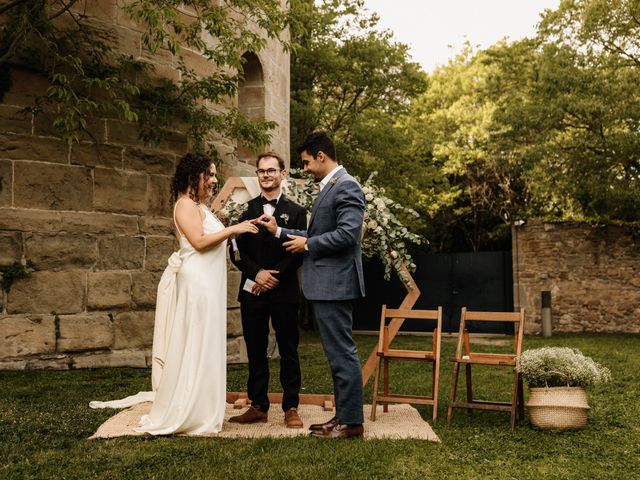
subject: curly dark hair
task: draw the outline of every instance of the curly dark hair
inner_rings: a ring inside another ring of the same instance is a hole
[[[176,201],[179,195],[185,192],[189,192],[190,198],[199,204],[198,191],[198,187],[200,175],[207,171],[213,162],[211,158],[203,154],[195,153],[188,153],[180,159],[171,183],[171,191],[172,203]]]

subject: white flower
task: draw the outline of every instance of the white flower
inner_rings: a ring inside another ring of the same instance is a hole
[[[398,257],[398,252],[394,250],[393,249],[390,253],[391,257],[395,259]]]
[[[373,199],[374,198],[372,194],[368,193],[365,196],[365,198],[367,202],[371,202]]]
[[[376,229],[377,226],[378,228],[378,224],[375,220],[371,220],[367,223],[367,227],[370,229]]]

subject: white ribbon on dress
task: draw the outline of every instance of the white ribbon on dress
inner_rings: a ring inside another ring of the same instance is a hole
[[[168,265],[162,275],[158,286],[154,330],[152,354],[152,392],[140,392],[122,399],[109,401],[90,401],[89,406],[94,409],[109,408],[127,408],[143,402],[153,402],[160,382],[168,348],[169,341],[174,318],[177,300],[177,285],[176,278],[183,261],[179,252],[175,252],[168,258]]]
[[[157,391],[164,366],[175,313],[177,298],[177,289],[176,280],[177,274],[182,264],[182,259],[179,252],[175,252],[168,258],[168,265],[162,275],[158,286],[153,338],[152,357],[152,391]]]

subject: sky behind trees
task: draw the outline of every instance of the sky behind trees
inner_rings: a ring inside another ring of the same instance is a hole
[[[425,71],[430,72],[438,65],[446,64],[448,59],[460,52],[465,40],[469,40],[473,46],[479,45],[484,49],[506,36],[513,40],[533,35],[542,12],[546,9],[555,9],[561,0],[384,0],[365,0],[368,10],[377,12],[380,16],[379,27],[393,29],[395,39],[410,46],[410,51],[413,60],[419,63]]]

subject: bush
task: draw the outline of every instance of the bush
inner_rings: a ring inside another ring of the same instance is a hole
[[[609,369],[600,365],[588,357],[584,356],[580,350],[563,347],[544,347],[525,351],[521,356],[518,369],[526,383],[531,387],[557,387],[562,386],[583,387],[604,383],[610,380],[611,376]]]

